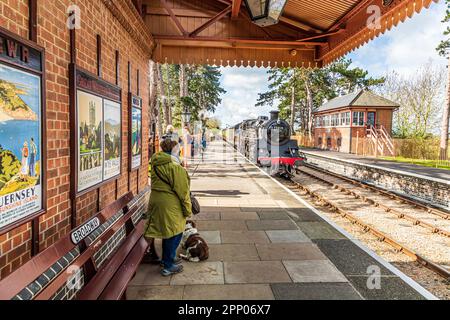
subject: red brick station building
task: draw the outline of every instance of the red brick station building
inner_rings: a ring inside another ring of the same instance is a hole
[[[155,62],[163,63],[253,67],[323,67],[382,34],[430,6],[434,0],[349,0],[341,1],[287,0],[278,20],[269,19],[269,13],[258,17],[256,2],[240,0],[0,0],[0,299],[111,299],[123,297],[124,284],[129,283],[134,271],[126,268],[139,263],[148,245],[143,238],[143,217],[150,191],[148,177],[149,138],[159,119],[154,105],[156,100]],[[393,106],[389,103],[366,103],[366,92],[357,97],[349,97],[331,102],[318,111],[317,145],[351,151],[349,140],[368,123],[382,124],[389,132]],[[77,266],[76,274],[83,290],[64,285],[71,276],[64,272],[70,266]],[[368,24],[368,8],[375,5],[380,9],[379,26],[372,28]]]
[[[316,148],[348,153],[356,153],[359,139],[373,138],[375,142],[379,144],[381,150],[386,149],[390,149],[388,145],[392,144],[392,134],[393,112],[400,107],[397,103],[390,101],[367,90],[362,90],[330,100],[318,109],[314,114],[315,123],[314,136],[314,144]]]

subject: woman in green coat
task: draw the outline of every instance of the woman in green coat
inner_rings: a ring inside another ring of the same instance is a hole
[[[179,143],[168,138],[161,143],[161,147],[163,151],[154,155],[151,160],[152,171],[151,176],[151,192],[149,208],[149,220],[146,228],[145,237],[148,239],[156,238],[163,239],[163,254],[162,261],[164,269],[161,272],[163,276],[169,276],[183,271],[183,267],[176,258],[176,253],[181,241],[186,224],[186,219],[192,215],[192,207],[190,197],[190,179],[188,173],[180,164],[178,158],[180,148]]]

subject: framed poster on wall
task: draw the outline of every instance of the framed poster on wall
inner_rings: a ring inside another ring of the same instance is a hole
[[[27,41],[19,39],[0,28],[0,231],[5,232],[36,217],[44,212],[44,206],[43,202],[45,190],[44,186],[45,142],[44,116],[45,112],[43,94],[44,54],[42,49]]]
[[[129,107],[130,121],[129,126],[130,130],[129,139],[129,153],[131,161],[130,162],[130,171],[134,171],[141,167],[142,163],[142,112],[142,98],[138,97],[131,94],[129,96],[130,109]]]
[[[120,175],[121,171],[122,132],[121,119],[121,104],[105,99],[104,102],[104,155],[105,158],[104,163],[104,178],[107,180]]]
[[[71,66],[75,86],[71,89],[75,91],[75,110],[76,124],[74,129],[77,155],[73,167],[77,169],[75,181],[77,193],[86,192],[120,176],[121,172],[122,111],[121,104],[121,89],[81,69]]]

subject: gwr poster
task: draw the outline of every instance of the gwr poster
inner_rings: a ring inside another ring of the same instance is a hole
[[[120,174],[121,170],[121,108],[120,104],[108,100],[104,100],[104,155],[105,159],[104,166],[104,180],[107,180]]]
[[[79,149],[78,170],[78,191],[83,191],[103,181],[103,99],[94,95],[79,91],[77,92],[78,122],[78,130],[79,134],[78,145]]]
[[[40,77],[12,68],[0,63],[0,228],[13,223],[42,209],[41,153],[41,83]]]
[[[132,123],[131,130],[132,128],[131,137],[131,141],[132,165],[132,169],[135,169],[141,166],[142,144],[142,109],[138,108],[134,105],[132,107]]]

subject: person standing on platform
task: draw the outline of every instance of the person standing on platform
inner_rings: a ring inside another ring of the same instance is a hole
[[[34,178],[36,175],[36,161],[37,151],[37,147],[35,143],[34,138],[31,138],[30,145],[30,158],[29,162],[30,170],[30,176]]]
[[[178,141],[175,141],[169,137],[166,137],[161,144],[162,151],[153,156],[151,162],[152,166],[151,179],[151,193],[149,207],[149,219],[146,226],[145,237],[151,241],[154,239],[162,239],[162,261],[163,269],[160,273],[164,276],[168,276],[182,272],[183,268],[181,261],[176,256],[186,225],[186,219],[192,215],[192,206],[190,198],[190,179],[187,171],[179,164],[178,159],[180,148]]]
[[[22,150],[22,159],[21,163],[22,165],[20,173],[22,176],[23,177],[28,176],[29,172],[29,166],[28,162],[29,154],[29,150],[28,143],[26,142],[24,142]]]

